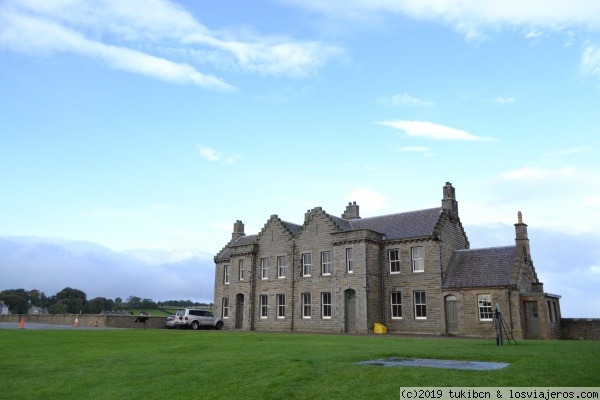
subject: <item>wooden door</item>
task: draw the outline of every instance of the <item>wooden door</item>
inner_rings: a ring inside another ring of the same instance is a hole
[[[345,332],[356,332],[356,297],[355,290],[351,289],[345,290]]]
[[[446,328],[447,334],[458,334],[458,323],[457,302],[455,296],[447,296],[445,301],[446,315]]]
[[[526,334],[532,336],[539,336],[540,332],[539,321],[538,314],[537,301],[523,301],[524,308],[525,324]]]
[[[236,304],[235,325],[235,329],[242,329],[243,325],[243,321],[244,299],[244,295],[239,293],[236,297]]]

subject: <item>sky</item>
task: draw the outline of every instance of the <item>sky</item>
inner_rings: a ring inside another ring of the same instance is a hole
[[[217,253],[230,239],[234,221],[241,219],[248,234],[258,233],[273,213],[289,222],[302,223],[305,210],[318,206],[340,216],[348,201],[357,201],[364,217],[440,206],[444,182],[451,181],[456,189],[460,215],[472,248],[512,244],[518,210],[529,227],[533,259],[546,291],[561,294],[563,316],[600,317],[600,234],[597,229],[600,213],[600,2],[589,0],[560,1],[402,0],[350,0],[343,3],[321,0],[192,1],[60,0],[5,0],[0,3],[0,228],[3,237],[45,237],[96,243],[116,251]]]

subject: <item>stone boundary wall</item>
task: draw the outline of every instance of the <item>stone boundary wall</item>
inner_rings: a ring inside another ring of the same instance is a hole
[[[584,340],[600,340],[600,319],[596,318],[593,319],[589,318],[561,318],[561,339]]]
[[[45,315],[12,314],[10,315],[0,315],[0,322],[13,322],[20,323],[21,317],[25,317],[25,323],[34,323],[58,325],[74,325],[76,317],[79,326],[95,326],[109,328],[117,328],[140,329],[165,329],[165,323],[166,317],[149,317],[145,324],[134,322],[138,316],[124,315],[119,315],[67,314]]]
[[[86,314],[78,315],[74,314],[48,315],[29,315],[12,314],[8,315],[0,315],[0,322],[7,322],[20,323],[21,317],[25,317],[25,322],[46,324],[63,325],[73,325],[77,317],[79,326],[96,326],[96,320],[98,327],[135,329],[144,329],[144,323],[134,323],[137,316],[119,315],[94,315]],[[561,318],[561,339],[574,340],[600,340],[600,319],[582,318]],[[160,317],[149,317],[145,325],[145,329],[165,329],[165,317]]]

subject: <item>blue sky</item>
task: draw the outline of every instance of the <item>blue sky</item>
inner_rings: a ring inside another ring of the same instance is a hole
[[[279,0],[201,2],[154,0],[144,2],[108,0],[90,2],[71,0],[4,0],[0,6],[0,166],[0,235],[49,237],[90,241],[116,250],[147,249],[172,251],[190,248],[212,256],[229,240],[234,220],[243,219],[247,233],[257,233],[272,214],[300,224],[305,210],[318,206],[339,216],[349,200],[359,203],[362,217],[439,206],[445,181],[456,186],[461,218],[473,247],[513,244],[517,211],[521,211],[529,227],[533,258],[546,290],[562,294],[563,315],[599,317],[600,237],[596,224],[600,219],[600,3],[593,1],[434,1],[355,0],[344,2]]]

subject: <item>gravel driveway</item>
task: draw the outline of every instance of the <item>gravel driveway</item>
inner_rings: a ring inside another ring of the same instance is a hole
[[[125,328],[109,328],[101,327],[85,326],[81,326],[75,327],[71,325],[57,325],[49,324],[33,323],[25,322],[24,326],[24,330],[89,330],[121,330]],[[2,322],[0,325],[0,329],[20,329],[19,327],[20,323],[16,322],[15,323],[9,322]]]

